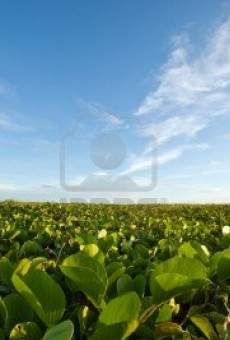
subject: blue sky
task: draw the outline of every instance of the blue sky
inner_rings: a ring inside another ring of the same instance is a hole
[[[143,198],[164,199],[171,201],[216,202],[229,201],[230,167],[229,153],[230,133],[230,1],[209,0],[197,1],[169,0],[159,1],[144,0],[78,1],[45,1],[33,2],[24,0],[19,2],[2,1],[0,5],[0,142],[1,146],[0,199],[11,198],[31,200],[55,200],[79,197],[89,199],[93,197],[103,197],[111,199],[126,197],[136,200]],[[94,145],[99,147],[95,154],[101,163],[100,153],[111,147],[112,156],[120,158],[124,146],[123,163],[109,172],[93,162]],[[73,191],[67,191],[60,184],[60,142],[66,144],[66,161],[64,165],[66,174],[66,183],[72,185]],[[151,173],[156,175],[153,191],[144,191],[145,186],[151,183]],[[112,193],[104,186],[112,178]],[[100,137],[107,136],[100,147]]]

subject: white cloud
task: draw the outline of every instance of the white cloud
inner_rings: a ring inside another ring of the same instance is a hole
[[[4,130],[15,131],[19,131],[17,132],[23,131],[27,131],[31,129],[27,127],[20,124],[19,124],[12,119],[9,115],[3,112],[0,112],[0,129]]]
[[[196,133],[203,129],[206,125],[205,121],[201,121],[198,117],[192,116],[182,117],[178,116],[174,116],[165,120],[161,122],[156,123],[152,123],[146,126],[141,129],[141,133],[145,136],[149,137],[154,135],[156,139],[158,145],[162,144],[170,140],[175,137],[192,137],[196,135]]]
[[[159,80],[155,89],[148,94],[137,110],[137,115],[146,116],[150,117],[146,125],[141,127],[141,133],[147,136],[155,135],[161,144],[173,138],[179,137],[193,137],[200,131],[207,127],[211,119],[221,115],[230,113],[230,18],[216,28],[212,35],[207,40],[200,54],[194,57],[188,44],[183,38],[179,38],[174,41],[174,45],[168,60],[162,68],[159,76]]]
[[[184,147],[178,147],[174,149],[172,149],[164,153],[158,157],[157,162],[158,165],[163,165],[168,163],[179,158],[183,155],[184,151]]]
[[[132,173],[143,171],[149,169],[151,166],[153,161],[152,157],[148,156],[149,157],[143,156],[140,157],[135,159],[126,170],[121,173],[121,175],[126,175]]]
[[[172,149],[170,149],[159,155],[154,156],[154,155],[149,156],[145,154],[132,160],[132,161],[127,169],[123,172],[122,171],[122,175],[126,175],[128,174],[135,173],[147,170],[154,166],[156,167],[164,165],[179,158],[183,155],[185,151],[190,150],[198,150],[203,151],[207,150],[209,146],[207,144],[203,143],[204,144],[190,144],[178,146]]]
[[[123,120],[113,114],[112,114],[108,112],[105,112],[101,114],[104,115],[105,120],[106,120],[113,125],[121,125],[123,124]]]
[[[80,106],[81,110],[85,111],[89,118],[91,118],[93,117],[99,121],[100,121],[104,122],[113,126],[122,125],[124,122],[121,118],[110,112],[109,112],[103,108],[97,103],[93,103],[87,102],[81,99],[82,100],[78,100],[78,104],[80,104]]]

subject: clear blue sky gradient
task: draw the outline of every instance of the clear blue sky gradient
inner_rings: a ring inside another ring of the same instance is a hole
[[[58,144],[62,136],[73,127],[74,122],[95,109],[97,115],[107,113],[123,118],[119,130],[128,146],[127,164],[117,170],[123,173],[127,167],[132,168],[132,164],[138,163],[151,138],[142,135],[138,129],[138,124],[145,124],[146,114],[139,116],[138,122],[135,114],[144,102],[146,97],[159,87],[165,67],[169,67],[170,56],[175,47],[172,42],[177,37],[187,37],[184,43],[189,52],[188,63],[198,60],[203,49],[221,25],[228,20],[230,12],[230,1],[208,0],[195,0],[191,1],[177,0],[111,0],[85,1],[71,0],[23,1],[1,1],[0,6],[0,154],[1,159],[0,176],[0,199],[11,198],[34,200],[58,200],[62,197],[82,196],[80,193],[66,193],[59,185],[59,149]],[[146,197],[164,197],[170,201],[230,201],[230,194],[226,191],[230,183],[230,162],[228,158],[230,138],[230,112],[226,109],[223,115],[205,119],[205,126],[191,136],[185,134],[173,137],[159,146],[158,154],[162,157],[170,153],[180,152],[173,158],[159,163],[157,188],[151,193],[133,194],[128,197],[136,199]],[[87,165],[88,158],[89,140],[94,132],[94,124],[91,120],[84,130],[85,143],[70,146],[71,158],[70,177],[76,181],[97,170],[93,166]],[[177,106],[173,104],[171,111],[154,118],[154,111],[147,115],[147,125],[153,121],[159,123],[178,115]],[[132,177],[143,181],[148,175],[148,170],[144,169],[130,173]],[[90,193],[84,193],[84,197],[90,197]],[[193,106],[188,108],[192,114]]]

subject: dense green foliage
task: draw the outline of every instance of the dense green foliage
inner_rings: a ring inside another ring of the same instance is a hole
[[[215,206],[159,205],[133,206],[33,203],[8,202],[0,203],[0,339],[55,340],[88,339],[92,340],[151,339],[229,339],[230,327],[230,309],[229,305],[230,285],[230,227],[230,205]]]

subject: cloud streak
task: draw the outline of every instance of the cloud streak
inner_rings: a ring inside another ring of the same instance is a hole
[[[176,160],[182,156],[183,156],[184,152],[188,150],[197,150],[204,151],[208,149],[210,147],[206,144],[190,144],[186,145],[181,145],[174,148],[168,150],[161,154],[157,156],[149,155],[140,156],[138,159],[137,157],[121,175],[125,175],[145,171],[151,169],[152,166],[156,167],[164,165],[172,161]]]
[[[140,131],[143,135],[148,137],[154,135],[160,143],[168,142],[172,139],[180,136],[193,137],[200,131],[206,128],[212,119],[230,112],[230,18],[215,29],[211,37],[207,39],[206,44],[199,55],[193,56],[187,40],[182,37],[175,39],[172,50],[168,59],[161,69],[158,83],[155,89],[148,94],[139,107],[136,114],[138,116],[148,116],[148,124],[141,127]]]
[[[124,123],[123,119],[122,119],[116,115],[110,112],[109,112],[96,103],[87,102],[81,99],[82,100],[78,100],[78,104],[80,104],[80,110],[87,114],[88,117],[91,118],[93,117],[99,121],[101,121],[108,124],[112,126],[119,126],[123,124]]]
[[[0,130],[3,130],[17,132],[24,132],[32,130],[28,127],[21,124],[19,124],[12,119],[9,115],[4,112],[0,112]]]

